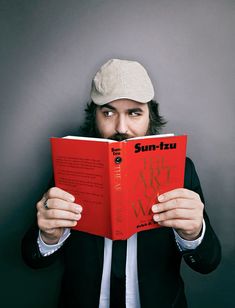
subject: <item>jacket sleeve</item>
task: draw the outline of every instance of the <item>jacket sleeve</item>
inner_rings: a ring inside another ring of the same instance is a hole
[[[62,248],[50,255],[45,257],[41,255],[38,245],[37,241],[38,235],[39,229],[38,231],[37,223],[35,222],[26,233],[23,238],[21,246],[21,250],[23,259],[27,265],[35,269],[40,268],[46,267],[50,265],[56,261],[54,260],[57,260],[59,255],[61,255]]]
[[[41,255],[38,245],[37,240],[39,232],[39,231],[36,218],[34,222],[25,234],[22,240],[21,245],[21,254],[24,261],[27,265],[35,269],[39,268],[43,268],[49,266],[55,262],[61,254],[62,250],[63,252],[63,247],[62,247],[52,254],[48,256],[45,257]],[[47,190],[55,185],[53,176],[52,176],[49,181],[47,186]]]
[[[206,229],[204,237],[200,245],[196,249],[183,251],[182,254],[185,261],[192,269],[198,272],[205,274],[210,272],[214,270],[219,264],[221,260],[221,246],[219,241],[214,231],[211,226],[211,225],[208,217],[204,209],[204,218],[206,226]],[[185,180],[184,187],[188,189],[192,190],[199,194],[201,199],[203,203],[205,203],[201,187],[200,182],[193,163],[188,157],[186,160],[185,176]]]

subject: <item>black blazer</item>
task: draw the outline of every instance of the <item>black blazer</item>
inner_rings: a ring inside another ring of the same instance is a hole
[[[194,250],[188,250],[184,252],[180,252],[175,241],[173,229],[164,227],[138,233],[137,238],[138,277],[141,308],[147,308],[160,307],[164,308],[173,307],[183,308],[187,306],[184,290],[184,284],[180,275],[180,265],[183,256],[186,263],[195,271],[205,274],[214,270],[220,262],[221,256],[221,249],[220,244],[211,226],[206,213],[204,213],[204,217],[206,224],[206,230],[204,238],[201,244]],[[59,302],[59,306],[68,308],[72,307],[81,308],[98,308],[103,265],[104,238],[77,231],[71,231],[71,235],[61,249],[52,255],[47,257],[41,257],[36,241],[38,234],[38,229],[35,224],[26,234],[22,242],[22,254],[25,261],[28,265],[34,268],[39,268],[48,266],[53,263],[60,254],[63,258],[64,266],[64,274],[62,282],[61,295]],[[184,187],[198,193],[204,203],[200,183],[192,161],[187,158],[186,162]]]

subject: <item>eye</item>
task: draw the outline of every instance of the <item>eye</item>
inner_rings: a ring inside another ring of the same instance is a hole
[[[103,114],[105,117],[111,117],[114,113],[115,112],[108,110],[110,111],[104,111]]]
[[[137,117],[142,115],[143,114],[139,111],[130,111],[129,114],[129,116],[133,117]]]

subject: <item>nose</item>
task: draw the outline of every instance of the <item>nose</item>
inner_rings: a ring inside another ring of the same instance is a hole
[[[115,129],[118,133],[123,134],[127,133],[128,129],[128,126],[127,121],[124,115],[119,115],[118,119],[117,117],[116,127]]]

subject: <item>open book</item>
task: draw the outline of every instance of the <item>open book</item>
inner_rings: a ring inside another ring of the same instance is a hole
[[[64,138],[51,138],[53,168],[54,170],[55,185],[75,196],[75,202],[82,205],[83,209],[82,216],[74,229],[109,238],[113,240],[126,239],[137,232],[160,227],[157,223],[153,221],[152,205],[157,203],[157,196],[172,189],[183,187],[187,136],[155,135],[129,139],[122,141],[116,141],[105,139],[68,136]]]

